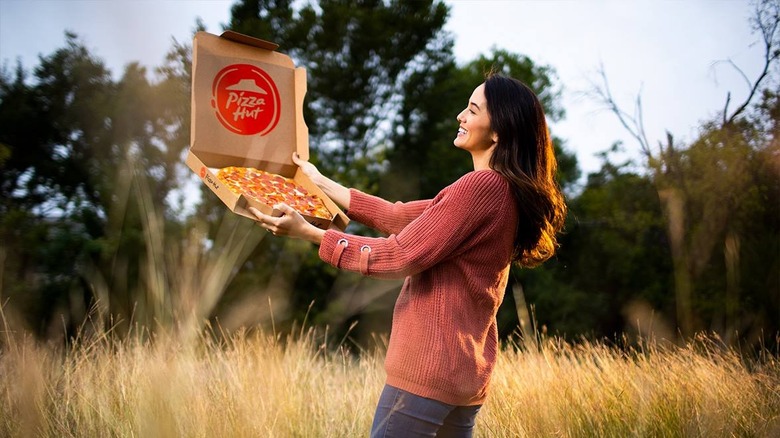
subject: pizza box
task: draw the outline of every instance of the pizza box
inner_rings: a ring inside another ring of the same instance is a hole
[[[191,142],[186,163],[231,211],[254,220],[257,218],[247,209],[252,206],[267,214],[280,216],[281,212],[247,197],[234,193],[217,178],[217,170],[228,166],[251,167],[290,178],[321,198],[332,215],[332,220],[303,215],[308,222],[322,229],[333,227],[344,230],[350,220],[329,197],[304,174],[292,160],[292,153],[297,152],[304,160],[309,158],[308,129],[303,118],[303,103],[306,90],[306,70],[301,67],[296,68],[291,58],[276,51],[279,45],[227,30],[219,36],[200,31],[196,33],[193,41],[192,62],[191,125]]]

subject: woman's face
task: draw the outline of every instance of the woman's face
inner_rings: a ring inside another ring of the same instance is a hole
[[[467,106],[457,117],[459,124],[457,135],[454,141],[454,145],[462,149],[472,152],[488,151],[497,142],[497,135],[492,131],[484,91],[484,84],[480,84],[473,92],[470,98]]]

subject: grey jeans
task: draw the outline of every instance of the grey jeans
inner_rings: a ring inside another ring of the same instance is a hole
[[[450,437],[467,438],[472,438],[476,416],[482,406],[455,406],[415,395],[391,386],[385,385],[379,400],[373,422],[370,438]]]

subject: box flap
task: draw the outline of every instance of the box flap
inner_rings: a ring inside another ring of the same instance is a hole
[[[261,48],[267,50],[271,51],[275,51],[279,46],[278,44],[236,32],[235,31],[227,30],[220,35],[220,37],[233,41],[244,44]]]

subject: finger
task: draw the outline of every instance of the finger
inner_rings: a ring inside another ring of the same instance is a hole
[[[275,209],[281,212],[285,216],[289,214],[295,213],[295,210],[290,206],[285,203],[279,203],[274,206],[274,210]]]
[[[293,162],[297,165],[300,166],[306,162],[306,160],[303,160],[298,153],[299,152],[293,152],[292,157]]]
[[[253,207],[249,207],[248,209],[258,220],[258,221],[261,225],[265,225],[272,217],[261,212],[255,208]]]
[[[252,213],[257,219],[260,225],[263,225],[267,217],[267,216],[255,208],[253,207],[249,207],[248,209],[250,213]]]
[[[258,219],[257,223],[260,227],[265,229],[269,233],[276,235],[275,230],[271,229],[275,227],[274,224],[270,223],[273,219],[272,217],[264,214],[252,206],[247,209]]]

